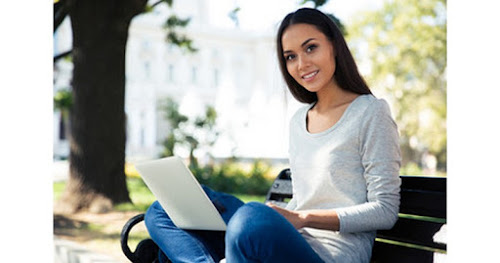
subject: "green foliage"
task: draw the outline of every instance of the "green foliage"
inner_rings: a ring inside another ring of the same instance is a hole
[[[156,201],[156,198],[151,192],[141,178],[135,178],[127,177],[127,186],[129,190],[132,203],[126,203],[118,204],[114,206],[114,210],[119,211],[140,211],[145,212],[152,202]],[[265,201],[265,195],[268,191],[250,191],[252,193],[241,191],[247,189],[244,187],[231,187],[230,185],[223,189],[229,189],[226,192],[234,194],[237,197],[244,202],[254,201],[263,202]],[[54,195],[59,197],[62,192],[59,188],[64,187],[65,183],[61,182],[62,183],[54,184]],[[216,190],[217,185],[206,185]],[[247,177],[250,175],[244,174],[243,177]],[[255,192],[259,192],[259,194],[252,194]],[[221,184],[227,185],[227,182]],[[194,172],[195,176],[198,173]],[[203,184],[205,182],[199,182]],[[220,184],[220,178],[219,181]]]
[[[170,130],[163,143],[164,149],[160,156],[161,157],[173,156],[176,145],[181,145],[187,147],[190,152],[190,166],[194,167],[198,166],[198,161],[194,156],[194,152],[201,147],[211,147],[217,139],[219,133],[215,129],[217,114],[214,107],[210,106],[206,106],[205,114],[203,116],[199,116],[192,120],[179,112],[179,105],[174,99],[167,97],[162,104],[162,111],[164,112],[164,116],[169,124]]]
[[[165,41],[170,44],[174,45],[180,48],[180,49],[189,53],[193,53],[199,50],[193,47],[193,42],[190,38],[185,35],[179,33],[179,29],[185,28],[190,22],[191,18],[181,19],[177,15],[173,14],[168,17],[163,26],[166,31]],[[159,0],[152,4],[147,4],[144,9],[143,13],[147,14],[153,11],[156,6],[163,3],[167,4],[169,8],[172,8],[173,0]]]
[[[386,1],[382,9],[358,15],[358,20],[348,28],[350,35],[349,41],[359,44],[364,44],[364,50],[357,45],[358,49],[354,49],[355,53],[365,51],[367,58],[367,63],[371,64],[371,73],[365,77],[375,93],[393,103],[393,112],[401,134],[404,163],[413,162],[418,164],[421,153],[427,150],[438,158],[438,167],[446,168],[446,56],[447,52],[446,45],[446,2],[442,0],[409,0],[407,1]]]
[[[169,123],[171,125],[172,129],[178,129],[181,123],[188,121],[188,117],[180,113],[178,109],[179,108],[179,104],[172,98],[171,97],[167,97],[164,101],[162,105],[162,109],[164,113],[164,116]]]
[[[72,95],[71,91],[67,90],[61,90],[57,91],[54,97],[54,109],[56,109],[62,111],[67,111],[71,108],[72,104]]]
[[[184,27],[188,25],[190,21],[190,18],[184,19],[182,19],[178,17],[175,15],[171,15],[167,20],[164,25],[165,28],[172,28],[177,26]]]
[[[180,125],[188,121],[188,117],[180,113],[178,109],[179,107],[178,103],[168,96],[164,101],[161,106],[165,118],[169,124],[171,129],[163,143],[164,149],[160,156],[161,157],[173,156],[174,154],[175,145],[180,141],[182,136],[178,135],[175,131],[179,130]]]
[[[177,30],[180,26],[182,28],[187,26],[190,22],[190,18],[182,19],[175,15],[171,15],[165,23],[163,27],[167,32],[166,41],[177,46],[186,51],[192,53],[197,52],[197,49],[193,47],[193,43],[191,39],[184,35],[179,34]]]
[[[253,195],[265,195],[271,186],[273,180],[269,179],[265,175],[270,172],[270,167],[267,163],[258,160],[254,162],[249,172],[245,172],[238,164],[239,163],[229,160],[216,167],[208,165],[204,167],[191,167],[191,170],[200,183],[208,186],[217,191],[233,193],[241,193]]]
[[[419,166],[419,165],[413,162],[410,162],[404,166],[400,169],[400,174],[403,175],[423,175],[423,171]]]

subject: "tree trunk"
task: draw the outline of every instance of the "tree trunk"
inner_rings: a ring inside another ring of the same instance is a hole
[[[69,213],[87,209],[93,212],[105,212],[111,209],[113,204],[131,201],[126,184],[124,171],[125,157],[125,117],[124,106],[125,84],[125,51],[128,34],[128,28],[132,17],[144,10],[146,0],[76,0],[71,3],[69,14],[71,19],[73,35],[73,61],[74,65],[72,82],[73,104],[70,113],[70,174],[68,183],[60,201],[55,208],[56,212]]]

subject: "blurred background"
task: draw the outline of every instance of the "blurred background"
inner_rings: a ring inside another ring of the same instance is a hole
[[[128,16],[128,20],[110,21],[124,27],[123,71],[106,68],[93,72],[105,54],[94,55],[83,48],[85,36],[90,39],[93,23],[102,23],[99,13],[77,12],[88,8],[84,4],[70,6],[67,1],[55,1],[53,44],[54,53],[53,86],[54,101],[53,122],[54,238],[75,241],[91,249],[111,254],[116,260],[125,262],[119,250],[118,233],[126,219],[145,210],[154,199],[135,170],[133,163],[173,155],[182,156],[200,182],[219,190],[236,194],[246,201],[262,201],[274,177],[287,165],[288,121],[300,104],[289,94],[280,74],[275,52],[275,36],[279,23],[284,16],[300,7],[315,7],[330,15],[342,30],[360,69],[375,96],[387,100],[399,128],[403,155],[401,174],[446,176],[447,158],[447,78],[447,19],[446,2],[441,0],[374,1],[366,0],[309,1],[289,0],[268,1],[218,0],[149,1]],[[124,127],[123,152],[106,151],[106,143],[120,136],[110,134],[113,126]],[[96,119],[115,109],[119,120],[123,114],[123,121],[116,123],[112,117],[101,123]],[[143,228],[131,241],[136,242],[148,235]],[[90,104],[80,98],[96,96],[98,103]],[[103,170],[101,160],[117,165]],[[116,85],[109,76],[123,78]],[[122,95],[113,95],[114,90],[124,90]],[[95,83],[101,81],[105,84],[88,83],[96,75]],[[104,39],[96,47],[108,46]],[[96,93],[84,93],[93,89],[100,90]],[[119,10],[126,13],[126,4]],[[92,128],[94,122],[101,126]]]

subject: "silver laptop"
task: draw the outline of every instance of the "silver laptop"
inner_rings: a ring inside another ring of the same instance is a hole
[[[175,156],[146,162],[134,165],[146,184],[176,226],[183,229],[198,230],[205,230],[226,231],[226,225],[221,216],[198,182],[190,171],[179,157]]]

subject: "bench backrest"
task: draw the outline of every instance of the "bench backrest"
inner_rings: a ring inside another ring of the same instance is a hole
[[[399,219],[395,225],[391,230],[381,230],[377,231],[377,236],[372,255],[372,262],[432,262],[436,253],[446,253],[446,244],[444,244],[434,241],[434,236],[446,222],[446,177],[405,176],[401,176],[402,181],[401,190],[401,199]],[[286,205],[287,201],[292,197],[291,174],[289,169],[285,169],[277,177],[267,195],[267,201],[273,202],[279,205]]]
[[[284,207],[288,202],[291,197],[292,199],[292,187],[291,174],[290,169],[283,169],[278,175],[274,181],[266,196],[266,202],[271,202],[277,205]]]

